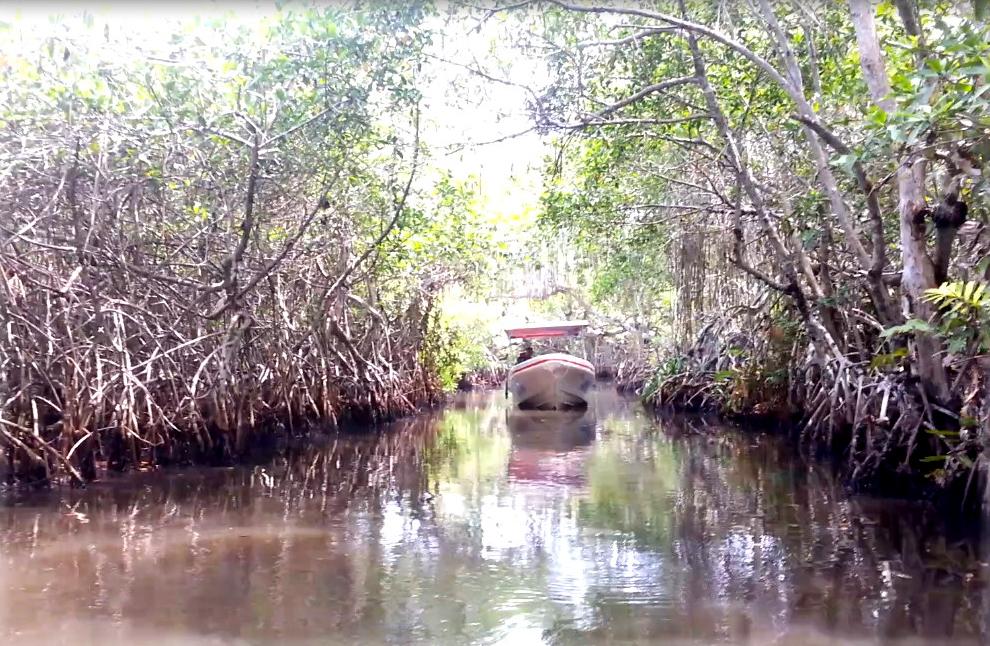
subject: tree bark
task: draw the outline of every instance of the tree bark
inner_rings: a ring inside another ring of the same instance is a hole
[[[927,161],[909,150],[897,170],[899,228],[903,268],[901,284],[910,311],[918,318],[929,319],[935,314],[934,308],[923,299],[925,290],[936,287],[935,268],[928,252],[925,225],[927,210],[924,188],[927,170]],[[896,106],[890,94],[890,86],[874,22],[871,0],[848,0],[852,19],[855,28],[863,73],[874,103],[887,112],[892,112]],[[930,334],[916,333],[915,338],[915,351],[912,361],[915,370],[928,394],[942,403],[948,403],[951,397],[948,379],[942,361],[943,345],[940,340]]]

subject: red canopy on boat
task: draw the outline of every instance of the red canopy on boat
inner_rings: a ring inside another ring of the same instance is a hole
[[[564,321],[560,322],[533,324],[528,324],[512,328],[505,329],[509,339],[523,339],[546,338],[570,336],[576,336],[589,324],[585,321]]]

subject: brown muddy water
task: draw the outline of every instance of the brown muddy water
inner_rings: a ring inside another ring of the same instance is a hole
[[[78,491],[68,490],[7,498],[0,510],[0,644],[706,644],[987,643],[990,632],[990,569],[979,536],[951,531],[925,506],[848,497],[827,468],[802,461],[779,437],[721,429],[693,417],[657,422],[636,404],[604,389],[584,417],[533,413],[509,416],[502,394],[467,395],[443,410],[393,424],[384,433],[337,436],[324,445],[293,449],[265,466],[167,471],[126,477]]]

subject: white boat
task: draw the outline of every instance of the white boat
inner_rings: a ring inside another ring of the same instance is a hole
[[[587,395],[595,380],[595,370],[591,363],[575,356],[563,353],[551,353],[534,357],[513,367],[508,373],[508,387],[518,408],[541,410],[562,410],[587,407]]]
[[[522,361],[511,368],[507,378],[507,391],[511,392],[516,406],[521,409],[538,410],[564,410],[586,408],[588,403],[588,394],[595,382],[595,370],[593,365],[586,360],[569,354],[554,352],[535,356]],[[506,330],[511,339],[528,339],[569,336],[578,334],[588,323],[581,321],[535,325],[529,325]]]

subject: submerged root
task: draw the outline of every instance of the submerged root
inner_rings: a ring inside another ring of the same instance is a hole
[[[308,291],[257,295],[256,310],[275,315],[273,319],[236,312],[204,327],[202,320],[184,308],[178,299],[134,288],[126,294],[88,288],[70,297],[55,300],[42,290],[0,296],[0,317],[7,322],[0,334],[0,440],[6,459],[1,467],[8,481],[43,483],[67,480],[79,485],[106,472],[192,462],[210,463],[231,462],[277,437],[350,421],[363,423],[393,419],[440,400],[442,394],[435,371],[428,363],[433,352],[429,303],[413,302],[399,318],[395,332],[357,308],[311,319],[305,306]],[[17,270],[35,282],[56,282],[41,268],[30,278],[20,264],[0,257],[0,268],[8,278]],[[296,318],[271,303],[298,301]],[[98,273],[81,272],[76,282],[99,281]],[[136,277],[123,274],[117,277],[125,284]]]
[[[643,389],[646,402],[658,408],[717,412],[739,418],[790,421],[804,450],[836,459],[849,485],[856,489],[896,495],[929,496],[949,501],[959,509],[973,509],[981,503],[987,460],[987,431],[990,426],[990,388],[985,367],[971,366],[956,378],[963,402],[959,413],[935,404],[908,372],[883,370],[868,362],[834,361],[822,364],[792,354],[767,362],[766,356],[733,365],[729,356],[692,363],[690,356],[671,364],[690,368],[656,377]],[[701,369],[704,364],[718,369]]]

